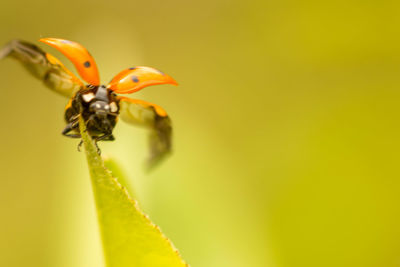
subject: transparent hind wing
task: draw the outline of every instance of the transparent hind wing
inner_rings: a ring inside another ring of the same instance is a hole
[[[120,113],[120,118],[126,122],[135,125],[144,127],[150,130],[150,150],[149,167],[152,167],[156,164],[171,152],[172,144],[172,130],[171,121],[164,109],[157,105],[145,101],[123,97],[119,97]]]
[[[13,40],[0,49],[0,59],[2,59],[9,56],[17,60],[35,77],[43,81],[45,85],[53,91],[70,98],[85,85],[72,73],[55,57],[45,52],[34,44],[25,41],[17,40]]]

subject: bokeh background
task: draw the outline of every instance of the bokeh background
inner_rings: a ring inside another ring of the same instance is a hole
[[[153,172],[146,174],[143,164],[148,154],[146,130],[119,123],[115,131],[116,142],[101,144],[103,152],[118,161],[129,176],[142,207],[171,240],[191,266],[222,267],[294,267],[307,266],[400,267],[400,173],[399,169],[400,133],[400,1],[332,1],[208,0],[198,1],[168,0],[126,1],[120,0],[18,1],[2,0],[0,15],[0,44],[19,38],[34,42],[41,37],[57,37],[77,41],[87,47],[97,61],[103,82],[107,82],[122,69],[136,65],[156,67],[171,75],[180,83],[180,87],[166,86],[151,87],[131,96],[159,104],[168,111],[174,122],[174,154]],[[78,141],[62,137],[60,133],[64,126],[63,111],[67,100],[50,91],[32,77],[15,61],[7,59],[0,62],[1,92],[0,117],[0,266],[63,267],[99,267],[103,262],[90,183],[84,154],[76,151]],[[72,65],[53,48],[40,45],[58,57],[73,71]]]

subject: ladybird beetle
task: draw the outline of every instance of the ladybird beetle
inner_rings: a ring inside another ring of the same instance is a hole
[[[79,130],[79,117],[82,116],[89,134],[98,146],[97,141],[114,141],[113,130],[119,117],[126,122],[145,127],[151,130],[150,140],[151,152],[150,163],[157,162],[171,151],[171,136],[172,130],[171,121],[164,109],[157,105],[145,101],[124,97],[116,94],[129,94],[140,90],[150,85],[165,84],[177,85],[176,81],[168,75],[156,69],[142,66],[132,67],[124,70],[115,76],[106,86],[101,84],[96,62],[87,50],[80,44],[72,41],[54,38],[44,38],[39,41],[54,47],[67,57],[74,65],[80,76],[87,83],[86,85],[70,71],[56,58],[32,43],[19,40],[13,40],[0,50],[0,59],[10,56],[16,59],[36,77],[43,81],[48,88],[70,99],[65,109],[65,118],[67,125],[61,134],[73,138],[81,138]]]

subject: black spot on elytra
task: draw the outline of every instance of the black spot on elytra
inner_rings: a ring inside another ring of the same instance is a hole
[[[138,81],[139,83],[139,80],[137,76],[133,75],[131,78],[133,82],[137,83]]]
[[[89,61],[85,61],[87,62],[84,62],[83,66],[84,64],[84,67],[89,68],[91,65]]]
[[[137,67],[133,67],[129,68],[129,70],[135,70],[136,68]]]

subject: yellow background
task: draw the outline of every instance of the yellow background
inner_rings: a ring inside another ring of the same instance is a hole
[[[171,240],[192,267],[230,267],[395,267],[400,265],[400,177],[399,173],[400,133],[400,1],[265,1],[207,0],[199,1],[169,0],[125,1],[120,0],[18,1],[2,0],[0,14],[0,44],[19,38],[33,42],[42,37],[55,37],[73,40],[83,44],[96,59],[103,82],[107,82],[122,69],[137,65],[159,68],[180,82],[180,87],[166,86],[150,87],[132,96],[159,104],[169,112],[174,124],[174,154],[152,173],[146,173],[142,167],[148,153],[146,131],[120,122],[115,130],[116,142],[100,144],[104,153],[118,160],[131,179],[142,207]],[[15,61],[7,59],[0,62],[1,91],[0,114],[0,266],[61,267],[98,267],[103,263],[90,182],[84,155],[75,151],[78,141],[62,137],[64,106],[68,100],[53,93],[32,77]],[[40,45],[57,56],[73,71],[72,65],[53,48]]]

